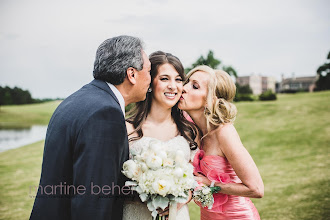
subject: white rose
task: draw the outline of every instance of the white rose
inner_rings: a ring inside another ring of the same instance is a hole
[[[134,171],[133,174],[133,178],[131,179],[137,180],[142,173],[142,171],[141,166],[138,165]]]
[[[137,164],[132,160],[130,160],[126,161],[123,165],[123,172],[125,176],[131,179],[134,177],[134,173],[135,173],[137,168]]]
[[[147,166],[151,168],[152,169],[156,169],[161,167],[162,163],[162,159],[160,157],[156,156],[153,155],[153,156],[148,157],[146,161]]]

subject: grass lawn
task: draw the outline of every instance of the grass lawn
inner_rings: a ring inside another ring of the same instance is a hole
[[[265,196],[261,199],[253,199],[262,219],[328,219],[330,215],[330,173],[329,168],[330,162],[329,158],[330,136],[330,92],[321,92],[317,93],[301,93],[289,95],[279,95],[277,101],[261,102],[245,102],[237,103],[238,115],[235,125],[244,144],[254,159],[262,175],[265,186]],[[29,197],[29,186],[38,185],[39,182],[43,148],[43,142],[38,142],[34,144],[0,153],[0,219],[28,219],[34,199]],[[25,115],[28,119],[30,113],[34,115],[32,107],[26,106],[22,110],[19,106],[10,110],[10,114]],[[199,220],[199,208],[191,202],[189,206],[192,220]],[[49,103],[40,108],[45,110],[54,109],[58,103]],[[1,124],[4,120],[0,113]],[[8,107],[1,107],[2,112]],[[24,120],[30,122],[32,120]]]
[[[30,186],[38,186],[40,177],[44,140],[30,145],[0,153],[0,219],[11,219],[13,220],[28,219],[33,205],[34,199],[30,195],[34,196],[33,191],[30,194]]]
[[[321,92],[319,93],[302,93],[287,95],[279,95],[277,101],[250,103],[246,102],[237,104],[238,110],[238,116],[235,125],[240,134],[242,141],[254,159],[258,167],[264,182],[265,188],[265,196],[261,199],[252,199],[260,213],[262,219],[327,219],[330,215],[330,175],[329,168],[330,162],[329,158],[330,154],[330,92]]]
[[[53,102],[40,103],[36,104],[18,105],[9,105],[0,107],[0,128],[17,128],[28,127],[32,125],[38,124],[43,125],[47,125],[49,121],[52,114],[61,101],[51,101]]]

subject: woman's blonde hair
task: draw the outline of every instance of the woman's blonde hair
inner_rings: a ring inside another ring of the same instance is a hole
[[[207,130],[210,131],[211,129],[211,125],[217,127],[225,123],[234,122],[237,112],[236,106],[232,103],[236,93],[236,87],[233,81],[227,72],[220,70],[214,70],[206,65],[202,65],[196,67],[190,71],[187,75],[188,80],[195,72],[200,71],[205,72],[209,74],[209,78],[208,89],[206,100],[206,105],[204,113],[207,121]]]

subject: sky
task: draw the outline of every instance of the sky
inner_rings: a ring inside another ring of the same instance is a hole
[[[189,67],[202,55],[206,56],[209,50],[213,51],[215,57],[225,65],[232,65],[240,77],[254,73],[273,77],[279,81],[283,73],[285,78],[294,76],[312,76],[316,74],[316,69],[325,62],[330,48],[330,1],[326,0],[234,0],[230,1],[218,0],[143,0],[99,1],[73,0],[69,1],[59,0],[55,1],[43,0],[0,0],[0,86],[17,86],[31,92],[33,98],[65,98],[92,80],[93,64],[97,47],[106,39],[120,35],[130,35],[139,37],[144,41],[147,54],[160,50],[171,53],[179,57],[185,67]]]

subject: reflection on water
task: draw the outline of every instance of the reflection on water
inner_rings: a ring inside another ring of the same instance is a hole
[[[45,139],[46,134],[47,126],[35,125],[29,128],[19,129],[1,129],[0,132],[0,152],[10,149],[16,148],[29,144]]]

